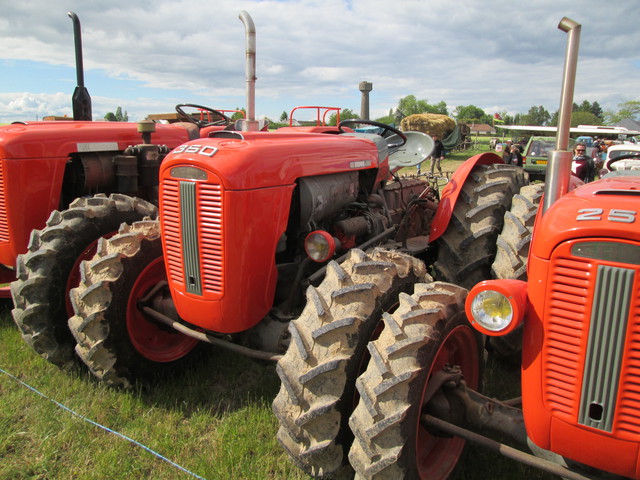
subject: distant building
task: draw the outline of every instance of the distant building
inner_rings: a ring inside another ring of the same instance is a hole
[[[475,134],[478,135],[495,135],[497,131],[493,127],[487,124],[473,124],[469,126],[471,135]]]
[[[612,126],[618,126],[626,128],[629,130],[638,131],[640,131],[640,122],[637,121],[630,118],[627,118],[622,120],[615,125]]]

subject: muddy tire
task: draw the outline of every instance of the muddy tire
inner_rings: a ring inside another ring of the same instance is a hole
[[[527,281],[527,261],[534,223],[544,188],[544,183],[537,183],[522,187],[519,193],[513,197],[511,209],[505,213],[503,229],[497,240],[497,252],[492,268],[493,277],[497,279],[514,279]],[[498,357],[511,363],[519,364],[521,355],[523,327],[521,326],[507,335],[488,337],[486,348]]]
[[[497,237],[502,229],[504,214],[510,207],[512,198],[528,181],[528,177],[522,168],[511,165],[496,164],[487,166],[475,166],[465,182],[456,203],[447,229],[437,240],[437,257],[433,265],[435,279],[444,281],[470,288],[481,281],[491,278],[491,266],[495,258]]]
[[[413,284],[425,278],[426,269],[423,263],[412,257],[398,252],[375,249],[369,255],[355,248],[341,265],[331,262],[328,266],[326,276],[319,287],[307,289],[307,303],[300,317],[290,323],[291,343],[286,353],[276,367],[282,383],[280,390],[273,403],[273,410],[280,423],[277,438],[298,466],[311,475],[317,477],[333,477],[351,473],[347,460],[347,454],[353,438],[348,426],[348,419],[356,403],[355,379],[364,369],[368,360],[367,344],[379,331],[383,314],[396,305],[399,292],[411,290]]]
[[[349,454],[350,462],[356,472],[356,479],[418,479],[445,480],[455,467],[466,443],[460,438],[434,435],[421,425],[420,415],[429,409],[425,397],[425,390],[432,376],[447,364],[460,366],[467,385],[477,390],[481,382],[482,372],[482,343],[479,335],[468,323],[464,314],[464,302],[467,292],[462,287],[440,282],[416,285],[413,295],[400,294],[399,308],[392,314],[384,317],[385,326],[378,339],[369,344],[371,360],[366,371],[357,379],[357,388],[360,394],[360,400],[349,421],[355,440]]]
[[[544,188],[544,183],[537,183],[522,187],[519,193],[513,197],[510,210],[505,213],[503,228],[497,240],[497,252],[492,268],[493,277],[497,279],[516,279],[526,281],[527,277],[526,267],[533,226]]]
[[[43,358],[61,367],[67,367],[73,364],[75,343],[66,323],[73,312],[68,295],[69,290],[79,283],[78,267],[81,260],[93,256],[97,240],[103,236],[115,233],[122,222],[133,222],[158,215],[156,207],[146,201],[118,194],[108,196],[102,195],[76,199],[67,210],[52,212],[43,230],[34,230],[31,235],[27,253],[19,256],[17,262],[17,280],[10,285],[14,306],[12,314],[24,340]]]
[[[138,308],[138,301],[160,282],[166,279],[161,243],[159,222],[148,220],[128,225],[123,225],[117,235],[99,241],[95,258],[81,263],[82,278],[78,287],[71,290],[71,299],[75,313],[69,320],[69,328],[77,342],[75,349],[76,353],[98,379],[111,386],[129,388],[138,380],[174,371],[199,344],[197,340],[149,321]]]

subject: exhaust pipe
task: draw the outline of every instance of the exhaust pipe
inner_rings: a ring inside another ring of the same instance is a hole
[[[247,107],[247,118],[242,121],[242,131],[258,131],[259,127],[255,117],[255,93],[256,71],[256,31],[254,23],[249,13],[244,10],[240,12],[239,17],[245,26],[246,38],[246,85]]]
[[[84,84],[84,73],[82,51],[81,28],[78,16],[73,12],[69,11],[68,15],[72,20],[74,28],[75,55],[76,61],[77,84],[72,97],[73,119],[76,121],[92,121],[92,109],[90,96]]]
[[[543,214],[548,210],[555,201],[568,192],[571,174],[572,152],[568,150],[568,146],[577,64],[580,37],[581,25],[565,16],[557,27],[568,34],[564,68],[560,103],[558,127],[556,141],[556,149],[551,154],[547,168],[547,174],[544,191]]]

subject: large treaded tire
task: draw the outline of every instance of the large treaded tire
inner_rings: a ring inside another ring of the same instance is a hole
[[[413,295],[400,294],[399,308],[392,314],[384,316],[385,327],[377,340],[369,344],[371,359],[365,372],[356,381],[361,398],[348,423],[356,437],[348,456],[358,479],[418,479],[445,480],[455,467],[464,448],[464,439],[433,435],[421,425],[420,419],[425,407],[425,390],[431,376],[447,364],[460,366],[466,382],[471,388],[478,389],[481,382],[482,370],[482,344],[479,334],[469,325],[464,314],[465,289],[454,285],[440,282],[417,284]]]
[[[534,223],[544,188],[544,183],[537,183],[522,187],[519,192],[513,198],[510,210],[505,213],[503,228],[497,240],[497,252],[492,268],[493,277],[497,279],[516,279],[526,281],[527,277],[526,268],[529,249]]]
[[[69,328],[77,342],[75,352],[94,375],[109,386],[131,388],[138,380],[146,379],[176,370],[200,342],[166,327],[150,322],[138,308],[138,301],[160,282],[167,280],[162,253],[159,221],[145,220],[121,227],[117,235],[99,241],[96,254],[92,260],[81,262],[82,279],[79,286],[71,290],[71,300],[76,314],[69,319]]]
[[[27,253],[19,256],[17,262],[17,280],[10,285],[14,306],[12,315],[25,341],[41,356],[50,362],[64,368],[73,364],[74,358],[73,351],[75,343],[67,325],[67,320],[73,313],[68,298],[68,290],[79,282],[78,269],[79,261],[92,255],[99,237],[117,232],[121,223],[138,221],[146,217],[154,217],[158,214],[155,206],[143,200],[119,194],[108,196],[101,194],[96,196],[76,199],[67,210],[52,212],[43,230],[34,230],[31,235]]]
[[[273,403],[273,410],[280,423],[277,438],[298,466],[312,476],[330,478],[351,473],[347,460],[347,453],[353,439],[347,421],[356,403],[355,380],[364,369],[368,358],[366,346],[379,330],[383,313],[396,304],[399,292],[410,290],[413,284],[425,279],[426,267],[418,260],[400,252],[375,249],[369,254],[355,248],[341,265],[331,262],[328,266],[326,276],[319,287],[307,289],[307,303],[300,317],[290,323],[291,343],[286,353],[276,367],[282,383],[280,390]]]
[[[544,189],[544,183],[537,183],[522,187],[519,193],[514,196],[510,210],[505,213],[503,229],[497,240],[497,253],[491,269],[495,279],[513,279],[527,281],[527,261],[534,224]],[[520,363],[522,345],[523,327],[521,326],[507,335],[487,337],[487,350],[493,353],[502,359],[515,364]]]
[[[433,265],[435,279],[444,281],[470,288],[481,281],[491,278],[491,266],[495,258],[497,237],[502,229],[504,214],[510,207],[512,198],[528,180],[528,176],[522,168],[512,165],[495,164],[486,166],[482,165],[474,167],[464,184],[457,200],[447,230],[436,240],[437,248],[437,257]]]

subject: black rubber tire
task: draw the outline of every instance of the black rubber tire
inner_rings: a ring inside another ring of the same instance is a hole
[[[510,210],[505,213],[502,230],[497,240],[497,252],[492,267],[493,277],[497,279],[510,279],[527,280],[526,265],[534,223],[544,188],[544,183],[535,183],[521,188],[518,194],[513,197]]]
[[[138,221],[146,217],[156,218],[157,212],[156,206],[143,200],[115,193],[107,198],[104,194],[76,199],[67,210],[52,212],[43,230],[33,230],[27,252],[17,258],[17,280],[10,285],[14,306],[12,315],[25,341],[41,356],[50,362],[64,368],[73,365],[75,343],[67,325],[67,320],[73,314],[68,300],[68,290],[73,286],[70,282],[79,281],[77,274],[78,261],[91,253],[87,250],[101,237],[117,232],[121,223]]]
[[[491,266],[495,258],[497,237],[502,229],[504,214],[510,207],[512,198],[528,180],[528,176],[522,168],[512,165],[494,164],[487,166],[482,165],[474,167],[464,184],[457,200],[447,230],[436,240],[437,257],[433,265],[434,275],[436,279],[470,288],[481,281],[491,279]]]
[[[286,353],[276,366],[282,383],[280,390],[273,403],[273,410],[280,423],[277,438],[298,466],[313,477],[333,477],[351,474],[346,455],[353,440],[347,421],[356,403],[355,379],[365,369],[368,356],[366,345],[378,332],[384,312],[395,306],[399,292],[410,290],[415,283],[425,278],[426,268],[421,261],[400,252],[377,249],[368,254],[354,248],[341,266],[332,261],[328,266],[326,276],[319,287],[307,289],[307,303],[300,317],[290,323],[291,343]]]
[[[535,220],[543,193],[544,183],[535,183],[521,188],[519,193],[514,196],[510,210],[505,213],[503,229],[497,240],[497,252],[492,268],[493,277],[497,279],[514,279],[527,281],[527,259]],[[523,326],[506,335],[487,337],[486,346],[487,350],[503,360],[516,364],[520,363],[522,347]]]
[[[482,341],[479,334],[470,326],[464,314],[464,302],[467,292],[461,287],[441,282],[417,284],[413,295],[400,294],[399,308],[392,314],[384,317],[385,327],[377,340],[369,344],[371,359],[365,372],[357,379],[357,387],[361,398],[348,423],[356,437],[348,456],[358,479],[414,479],[445,480],[454,469],[463,451],[464,442],[461,438],[435,436],[421,426],[420,417],[423,410],[425,388],[432,374],[447,363],[460,366],[467,384],[476,390],[480,387],[483,369]]]
[[[145,220],[129,225],[123,225],[117,235],[100,241],[94,258],[81,264],[82,281],[78,287],[71,290],[71,299],[75,313],[69,320],[69,328],[77,342],[75,349],[76,353],[94,375],[108,386],[130,388],[139,380],[144,380],[176,372],[194,350],[200,342],[171,329],[148,321],[137,308],[137,301],[161,280],[166,278],[162,252],[159,221]],[[149,350],[153,354],[145,354],[143,347],[137,346],[131,332],[130,318],[134,318],[136,332],[140,331],[142,340],[151,343],[158,337],[169,341],[162,344],[157,352]],[[163,359],[165,345],[172,359]],[[175,348],[178,353],[174,355],[168,348]],[[148,286],[143,280],[150,277]]]

